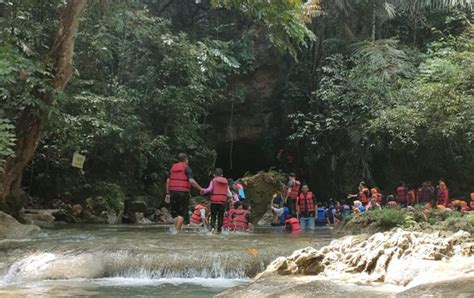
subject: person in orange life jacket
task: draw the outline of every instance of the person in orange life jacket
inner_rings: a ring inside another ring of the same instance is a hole
[[[296,181],[296,176],[294,173],[290,173],[288,177],[288,179],[289,177],[287,194],[285,200],[285,206],[288,207],[290,215],[296,216],[296,201],[298,196],[300,192],[300,188],[301,184],[297,179]]]
[[[220,168],[216,168],[214,173],[214,177],[211,181],[207,189],[202,190],[201,194],[210,194],[211,210],[211,231],[216,229],[219,234],[222,230],[224,213],[227,201],[232,199],[232,194],[229,188],[228,181],[223,175],[223,170]],[[217,223],[217,229],[215,228]]]
[[[383,196],[380,191],[377,187],[372,187],[370,191],[371,192],[371,196],[369,200],[370,201],[371,199],[375,199],[376,202],[381,206],[383,203]]]
[[[234,212],[235,208],[235,204],[238,202],[233,203],[232,201],[228,201],[226,211],[224,212],[223,225],[223,229],[227,229],[226,230],[230,229],[231,219],[231,214]]]
[[[441,205],[447,208],[449,205],[449,191],[447,187],[445,182],[442,180],[440,180],[439,183],[437,190],[437,200],[436,205]]]
[[[407,200],[408,190],[405,186],[405,184],[404,182],[400,182],[400,183],[398,186],[395,191],[396,196],[396,200],[398,204],[402,207],[406,207],[407,205]]]
[[[292,234],[299,234],[301,231],[301,227],[300,223],[296,217],[289,217],[285,222],[285,231],[286,231]]]
[[[359,201],[365,206],[368,202],[370,196],[370,192],[366,185],[367,184],[363,181],[362,180],[359,184],[358,189],[358,193],[356,194],[352,194],[348,195],[348,199],[353,198],[357,198],[358,202]]]
[[[417,193],[414,188],[410,187],[407,187],[408,191],[407,192],[407,206],[415,206],[413,205],[417,204]]]
[[[193,176],[193,172],[189,166],[189,159],[187,155],[181,152],[178,156],[178,162],[171,167],[170,174],[166,183],[166,193],[165,202],[171,205],[171,214],[175,221],[176,232],[180,233],[184,220],[187,215],[189,210],[188,205],[189,207],[190,189],[193,187],[199,191],[203,191],[201,187],[196,181]]]
[[[208,224],[207,217],[209,213],[208,205],[208,201],[203,199],[200,203],[195,206],[195,209],[190,219],[190,226],[195,227],[207,227]]]
[[[240,201],[235,203],[235,208],[230,215],[230,230],[235,231],[247,231],[252,227],[250,221],[250,215],[248,209],[248,205],[245,205],[242,201],[241,203]]]
[[[297,212],[302,230],[315,230],[315,212],[317,204],[313,193],[309,191],[308,185],[302,185],[302,191],[299,195],[297,199],[297,205],[296,203]]]

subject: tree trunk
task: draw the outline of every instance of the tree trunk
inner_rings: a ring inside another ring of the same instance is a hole
[[[44,109],[39,110],[28,108],[23,111],[16,120],[16,134],[15,155],[7,159],[4,166],[4,171],[0,175],[0,207],[10,213],[14,213],[22,206],[17,206],[14,201],[18,201],[20,194],[21,179],[23,171],[27,165],[32,159],[39,142],[42,128],[47,120],[47,111]],[[79,18],[86,6],[88,0],[69,0],[63,10],[60,16],[59,28],[55,40],[51,56],[55,62],[55,76],[51,83],[56,91],[61,91],[64,89],[72,75],[73,71],[73,64],[74,42],[79,23]],[[55,100],[53,94],[38,94],[39,98],[48,106],[54,105]]]

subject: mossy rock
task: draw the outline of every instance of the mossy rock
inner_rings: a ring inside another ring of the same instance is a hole
[[[280,191],[282,185],[285,181],[285,176],[281,172],[273,171],[268,171],[266,172],[262,171],[252,176],[247,176],[241,179],[244,185],[246,196],[251,206],[252,221],[257,222],[266,212],[269,209],[272,195]]]

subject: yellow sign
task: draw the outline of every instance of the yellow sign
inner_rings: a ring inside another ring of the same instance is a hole
[[[85,160],[85,156],[80,154],[76,152],[73,154],[72,163],[72,167],[79,168],[79,169],[83,169],[83,167]]]

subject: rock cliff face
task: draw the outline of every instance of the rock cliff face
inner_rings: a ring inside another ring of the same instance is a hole
[[[234,99],[228,98],[217,101],[210,109],[210,113],[207,120],[209,125],[208,138],[210,145],[217,149],[218,165],[226,170],[230,170],[230,145],[233,141],[233,170],[232,174],[236,177],[242,175],[247,171],[256,171],[269,166],[263,147],[266,136],[278,129],[277,122],[279,105],[277,99],[278,90],[281,80],[279,66],[262,66],[252,74],[234,78],[231,82],[231,93],[239,93],[234,90],[242,90],[242,99]],[[232,113],[232,124],[230,122]]]

